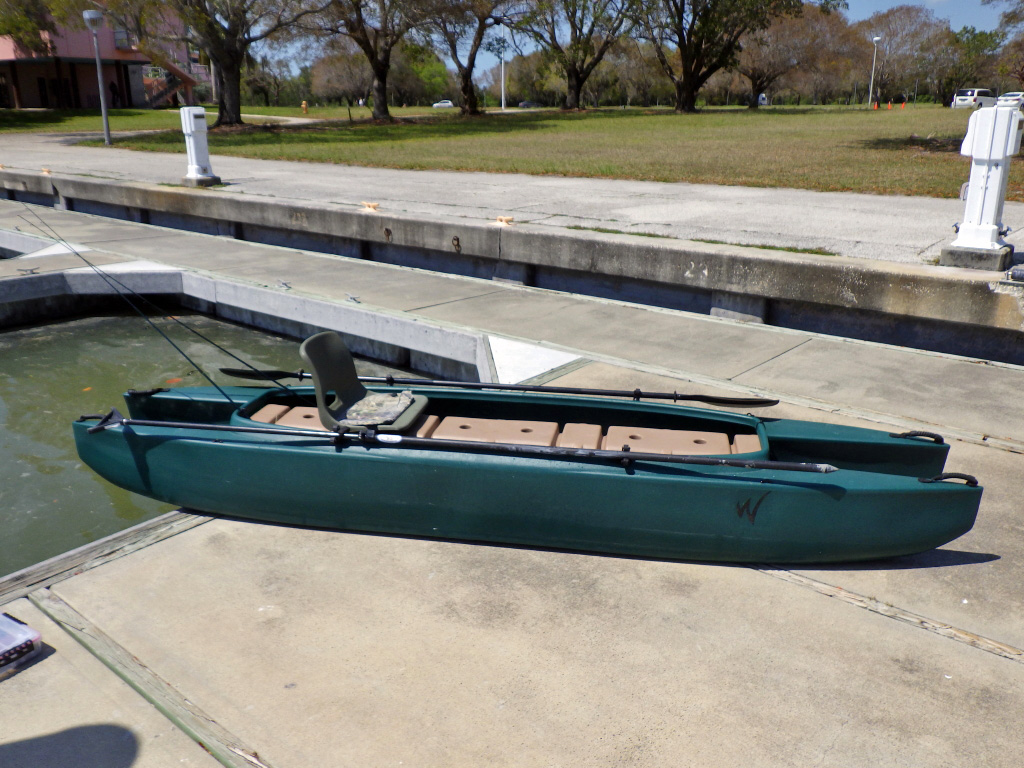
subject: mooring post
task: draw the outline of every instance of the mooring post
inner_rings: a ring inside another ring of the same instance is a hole
[[[1001,224],[1011,158],[1020,151],[1024,117],[1017,105],[979,108],[970,117],[966,136],[961,146],[961,154],[972,158],[970,178],[967,187],[964,219],[957,229],[958,237],[942,250],[940,265],[968,267],[993,270],[1004,270],[1009,267],[1014,247],[1003,239],[1008,230]]]
[[[205,109],[201,107],[184,107],[179,110],[183,133],[185,138],[188,162],[188,169],[183,181],[186,186],[201,187],[210,186],[221,183],[220,178],[213,174],[210,164],[207,137],[207,128],[205,116]]]

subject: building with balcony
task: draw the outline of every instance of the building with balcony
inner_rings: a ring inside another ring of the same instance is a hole
[[[22,48],[10,37],[0,37],[0,108],[96,109],[100,107],[99,89],[91,31],[58,28],[55,33],[40,31],[45,51],[38,52]],[[153,107],[179,100],[192,104],[192,88],[205,74],[191,74],[191,58],[184,45],[166,47],[160,50],[143,52],[128,31],[105,26],[98,31],[103,84],[109,107]]]

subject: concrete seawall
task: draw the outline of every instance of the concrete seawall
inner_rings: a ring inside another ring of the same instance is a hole
[[[354,258],[640,303],[755,322],[1016,363],[1024,363],[1024,284],[1007,281],[1002,273],[783,252],[766,249],[521,224],[506,227],[450,215],[430,217],[372,212],[326,203],[249,197],[235,193],[53,174],[0,170],[0,181],[8,199],[160,226],[274,245],[284,245]]]

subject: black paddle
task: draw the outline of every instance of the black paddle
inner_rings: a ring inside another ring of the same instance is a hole
[[[202,430],[217,432],[251,433],[328,440],[334,442],[341,440],[385,447],[397,447],[488,452],[530,457],[611,460],[628,469],[637,461],[703,466],[723,466],[740,468],[819,473],[833,473],[839,468],[825,463],[809,463],[703,456],[686,456],[626,451],[583,449],[498,443],[474,442],[406,436],[367,430],[340,434],[332,432],[276,427],[254,427],[201,423],[161,421],[127,418],[113,408],[107,415],[82,415],[77,421],[97,420],[97,424],[86,428],[90,434],[104,431],[113,427],[152,427],[166,429]]]
[[[359,377],[361,382],[385,384],[389,386],[435,386],[461,389],[514,391],[613,397],[629,397],[635,400],[643,398],[677,401],[692,401],[715,405],[738,407],[763,407],[776,405],[779,401],[775,399],[734,397],[656,392],[646,392],[639,390],[612,390],[530,385],[525,385],[402,378],[389,377]],[[311,378],[311,374],[301,371],[293,372],[274,370],[255,370],[220,368],[221,373],[238,378],[260,380],[295,378],[302,380]]]

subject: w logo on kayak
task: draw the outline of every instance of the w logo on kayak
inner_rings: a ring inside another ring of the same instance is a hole
[[[763,494],[751,508],[752,497],[747,499],[741,503],[736,503],[736,509],[737,515],[741,518],[745,516],[750,520],[751,524],[755,524],[755,518],[762,503],[771,492],[770,491]]]

